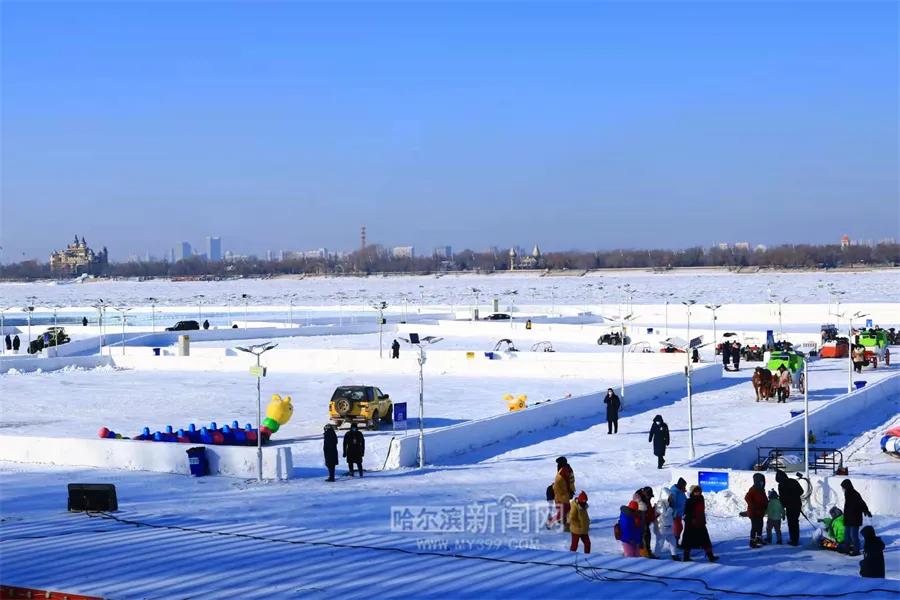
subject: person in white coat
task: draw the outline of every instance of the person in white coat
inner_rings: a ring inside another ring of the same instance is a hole
[[[677,561],[681,560],[678,554],[677,542],[673,531],[674,511],[671,500],[668,494],[668,490],[663,490],[655,506],[655,511],[657,515],[656,525],[658,529],[656,537],[656,543],[655,554],[660,555],[662,549],[667,547],[672,559]]]

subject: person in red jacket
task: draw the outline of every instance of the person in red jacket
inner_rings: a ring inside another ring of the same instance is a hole
[[[683,561],[691,561],[690,553],[693,548],[703,548],[709,562],[715,562],[719,560],[718,556],[714,555],[711,542],[706,524],[705,511],[705,504],[701,486],[697,485],[691,487],[689,496],[685,506],[685,527],[682,542],[684,555]]]
[[[753,476],[753,485],[744,497],[747,504],[747,509],[746,514],[751,519],[750,548],[760,548],[763,544],[762,536],[763,522],[768,506],[768,499],[765,490],[765,476],[761,473],[755,473]]]

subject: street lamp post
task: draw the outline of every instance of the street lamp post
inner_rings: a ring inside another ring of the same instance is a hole
[[[99,343],[99,353],[102,357],[103,339],[103,314],[105,310],[108,305],[103,299],[98,299],[97,303],[91,306],[98,310]]]
[[[686,365],[685,370],[688,400],[689,456],[693,460],[695,457],[695,451],[693,430],[692,405],[692,382],[691,377],[692,373],[691,362],[691,348],[690,327],[691,307],[696,303],[695,299],[681,302],[686,306],[687,312],[687,344],[685,349],[686,359]]]
[[[29,305],[22,308],[23,311],[27,313],[27,329],[28,341],[26,347],[26,352],[29,347],[30,349],[31,335],[31,328],[32,314],[35,308],[33,305]]]
[[[808,421],[809,414],[808,393],[810,383],[808,373],[808,356],[804,362],[804,440],[804,457],[805,475],[808,480],[809,474],[809,419]]]
[[[202,316],[202,301],[205,296],[203,294],[199,294],[195,296],[198,303],[198,323],[202,324],[203,319]]]
[[[442,337],[426,336],[421,338],[415,333],[410,333],[410,338],[400,338],[417,348],[418,352],[419,378],[419,440],[418,438],[419,469],[424,468],[425,460],[424,417],[424,381],[423,368],[426,361],[426,357],[425,346],[437,343],[443,339]]]
[[[8,310],[12,310],[14,307],[5,307],[0,309],[0,335],[6,336],[5,328],[4,313]],[[6,352],[6,347],[5,342],[2,347],[2,353],[5,354]]]
[[[714,338],[713,342],[714,354],[715,354],[717,346],[717,316],[716,311],[723,305],[711,304],[706,304],[705,307],[713,312],[713,317]]]
[[[622,406],[624,406],[625,396],[625,350],[626,328],[626,323],[635,319],[635,315],[629,314],[623,317],[606,317],[601,315],[606,321],[612,321],[614,325],[619,327],[621,332],[621,337],[620,344],[621,348],[620,359],[620,373],[621,377],[620,384],[620,398]],[[597,340],[599,346],[602,338]]]
[[[848,344],[849,348],[848,355],[848,393],[853,391],[853,321],[865,318],[870,315],[865,314],[860,311],[858,311],[848,317],[848,321],[849,325],[848,330]]]
[[[54,336],[54,356],[58,358],[59,331],[57,325],[57,315],[58,311],[61,307],[55,304],[53,308]]]
[[[293,329],[293,309],[294,301],[297,293],[289,295],[289,326]]]
[[[378,311],[379,333],[379,359],[383,358],[383,331],[384,319],[383,314],[388,305],[385,301],[379,301],[371,306]]]
[[[510,306],[509,304],[510,312],[510,324],[511,330],[513,327],[514,316],[515,308],[515,301],[518,291],[516,290],[508,290],[503,293],[510,298]]]
[[[151,316],[152,330],[151,328],[152,333],[155,333],[155,306],[158,301],[158,299],[154,297],[148,297],[147,299],[151,304]]]
[[[124,357],[125,353],[125,328],[127,312],[131,310],[131,307],[112,307],[117,311],[121,314],[120,315],[122,326],[122,336],[121,340],[122,348],[122,353]]]
[[[270,342],[253,345],[246,347],[237,346],[237,350],[254,355],[256,358],[256,368],[254,373],[257,379],[257,478],[260,483],[263,479],[262,470],[262,449],[261,445],[262,441],[261,426],[261,378],[265,373],[262,367],[260,358],[262,354],[278,346],[278,344]]]
[[[250,295],[246,294],[247,293],[242,293],[241,297],[244,302],[244,313],[245,319],[244,324],[244,328],[248,328],[248,307]]]

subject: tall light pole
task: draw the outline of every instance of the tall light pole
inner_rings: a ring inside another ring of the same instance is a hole
[[[424,304],[424,285],[419,285],[418,288],[419,288],[420,300],[418,313],[421,314],[422,312],[422,308]]]
[[[100,333],[99,334],[99,353],[102,357],[103,339],[103,316],[104,312],[108,305],[103,299],[98,299],[97,303],[91,306],[98,310],[98,324]]]
[[[32,314],[35,308],[33,305],[29,305],[22,308],[23,311],[27,313],[27,329],[28,341],[26,347],[26,353],[28,348],[30,348],[31,334],[31,328]]]
[[[203,318],[202,317],[202,301],[205,296],[202,294],[196,294],[195,298],[198,304],[198,323],[202,325]]]
[[[248,326],[248,307],[250,295],[245,293],[242,293],[241,297],[244,303],[244,314],[245,318],[244,327],[247,328]]]
[[[293,329],[293,309],[294,301],[297,295],[298,294],[294,293],[289,295],[289,326]]]
[[[805,475],[808,480],[809,474],[809,422],[808,418],[809,414],[808,393],[810,383],[808,373],[808,356],[804,361],[804,439],[804,455]]]
[[[776,299],[770,298],[769,302],[778,307],[779,328],[779,332],[782,338],[784,338],[783,326],[782,319],[782,303],[788,303],[789,301],[787,297],[784,297],[780,299]]]
[[[57,325],[57,315],[58,311],[61,307],[58,305],[54,305],[53,308],[54,335],[54,356],[58,358],[59,331]]]
[[[122,326],[122,336],[121,340],[122,348],[122,355],[125,356],[125,330],[126,318],[127,312],[131,310],[131,307],[126,307],[112,307],[121,314],[120,315]]]
[[[0,331],[3,336],[7,335],[5,331],[5,327],[4,314],[7,310],[13,310],[14,307],[5,307],[0,309]],[[6,352],[6,347],[5,342],[2,347],[2,353],[5,354]]]
[[[148,297],[147,299],[151,304],[151,309],[152,329],[152,333],[155,333],[155,306],[158,301],[158,299],[154,297]]]
[[[444,338],[432,336],[428,336],[420,338],[418,334],[410,333],[410,338],[400,338],[417,348],[418,352],[419,378],[419,438],[418,442],[419,450],[419,469],[424,468],[425,462],[424,418],[424,383],[423,368],[426,361],[426,357],[425,346],[439,342]]]
[[[717,316],[716,312],[723,305],[711,304],[706,304],[705,307],[713,312],[713,317],[714,338],[713,342],[714,354],[715,354],[717,346]]]
[[[621,348],[620,359],[620,373],[621,377],[620,384],[620,398],[622,406],[624,406],[625,396],[625,350],[626,328],[626,324],[636,318],[632,313],[624,316],[608,317],[601,315],[605,320],[613,322],[614,325],[619,327],[621,332],[621,337],[620,344]],[[602,338],[597,340],[599,346]]]
[[[373,308],[378,311],[379,335],[379,358],[383,358],[383,331],[384,319],[383,314],[388,305],[385,301],[379,301],[372,305]]]
[[[275,348],[278,344],[270,342],[266,342],[261,344],[251,345],[247,347],[236,347],[237,350],[254,355],[256,358],[256,366],[255,373],[257,380],[257,473],[259,482],[263,481],[262,470],[262,450],[261,445],[262,441],[261,426],[261,377],[264,377],[265,372],[261,365],[260,356],[266,352]]]
[[[511,330],[513,327],[514,313],[515,305],[515,301],[518,291],[513,289],[504,292],[504,294],[510,298],[510,306],[509,304],[510,312],[510,324]]]
[[[686,359],[686,366],[685,370],[688,400],[689,456],[693,460],[695,457],[695,452],[693,430],[692,405],[692,382],[691,377],[692,373],[691,356],[690,320],[691,314],[691,307],[697,302],[693,299],[681,302],[686,306],[687,312],[687,344],[685,349]]]
[[[861,311],[857,311],[857,312],[849,316],[848,339],[849,352],[848,353],[848,393],[853,391],[853,321],[861,319],[870,316],[866,313],[862,313]]]

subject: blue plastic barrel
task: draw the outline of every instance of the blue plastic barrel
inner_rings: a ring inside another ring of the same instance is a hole
[[[857,380],[853,382],[856,387],[856,389],[861,389],[865,387],[867,382],[868,381],[862,380]]]
[[[795,417],[802,415],[804,411],[802,410],[791,410],[790,413],[792,418]]]

